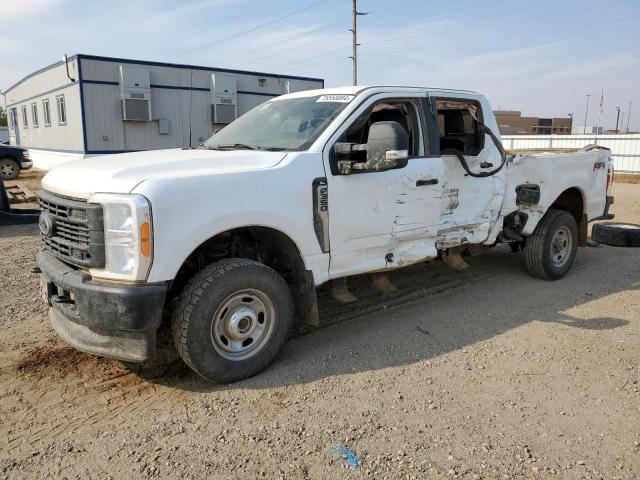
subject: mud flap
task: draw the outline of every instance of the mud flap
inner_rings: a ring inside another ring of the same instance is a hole
[[[304,271],[302,284],[295,288],[291,288],[294,298],[297,316],[306,324],[316,327],[320,325],[318,310],[316,291],[312,271]]]
[[[581,247],[586,247],[588,243],[588,218],[585,213],[578,224],[578,245]]]

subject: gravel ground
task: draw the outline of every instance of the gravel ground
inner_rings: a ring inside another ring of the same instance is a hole
[[[134,370],[118,362],[83,354],[68,347],[54,335],[38,292],[37,276],[30,274],[38,244],[34,226],[0,228],[0,330],[0,478],[51,478],[366,479],[483,478],[639,479],[640,475],[640,250],[606,247],[580,249],[573,271],[559,282],[545,282],[527,276],[521,255],[502,247],[470,260],[471,269],[458,274],[437,263],[408,269],[392,276],[402,291],[390,297],[376,297],[366,290],[362,279],[357,288],[364,299],[354,305],[338,306],[321,296],[322,319],[332,325],[291,338],[279,360],[260,376],[229,386],[213,386],[200,380],[170,354],[158,366]],[[640,223],[640,185],[615,185],[617,219]]]

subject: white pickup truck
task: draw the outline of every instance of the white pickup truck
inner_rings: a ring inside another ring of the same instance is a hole
[[[379,86],[326,89],[288,94],[262,104],[216,133],[198,149],[151,151],[85,159],[60,166],[46,175],[40,195],[42,248],[37,260],[53,326],[61,337],[81,351],[141,363],[155,356],[157,330],[165,318],[170,322],[178,354],[198,375],[215,382],[230,382],[254,375],[272,362],[283,345],[294,322],[318,323],[316,287],[332,280],[336,299],[352,301],[345,278],[374,271],[383,286],[385,271],[440,258],[458,270],[466,266],[462,255],[478,253],[504,242],[523,254],[529,274],[551,280],[561,278],[571,268],[578,246],[586,246],[588,221],[613,217],[608,211],[613,199],[608,193],[613,174],[609,150],[593,147],[571,152],[504,152],[490,105],[482,95],[466,91],[404,87]]]

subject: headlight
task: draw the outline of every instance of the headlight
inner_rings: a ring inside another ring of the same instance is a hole
[[[152,262],[153,244],[152,232],[151,209],[150,204],[146,198],[141,195],[133,194],[114,194],[98,193],[89,198],[89,203],[97,203],[103,206],[105,256],[105,269],[94,269],[89,272],[95,277],[118,280],[133,281],[142,281],[146,279]]]

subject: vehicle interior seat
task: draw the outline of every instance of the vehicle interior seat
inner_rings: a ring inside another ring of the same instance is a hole
[[[409,121],[405,112],[399,108],[391,106],[372,112],[367,123],[366,130],[366,137],[368,137],[368,131],[370,126],[374,123],[385,121],[394,121],[400,124],[409,136],[409,145],[413,145],[412,129],[409,126]]]
[[[371,124],[382,121],[397,121],[409,134],[410,130],[408,127],[408,124],[406,114],[400,110],[396,108],[386,108],[373,112],[371,115],[369,124]]]
[[[444,121],[444,135],[440,137],[440,147],[441,151],[448,149],[458,150],[464,154],[475,154],[472,152],[475,142],[475,133],[466,133],[464,122],[464,111],[459,109],[454,109],[450,110],[440,110],[439,113],[443,115]]]

